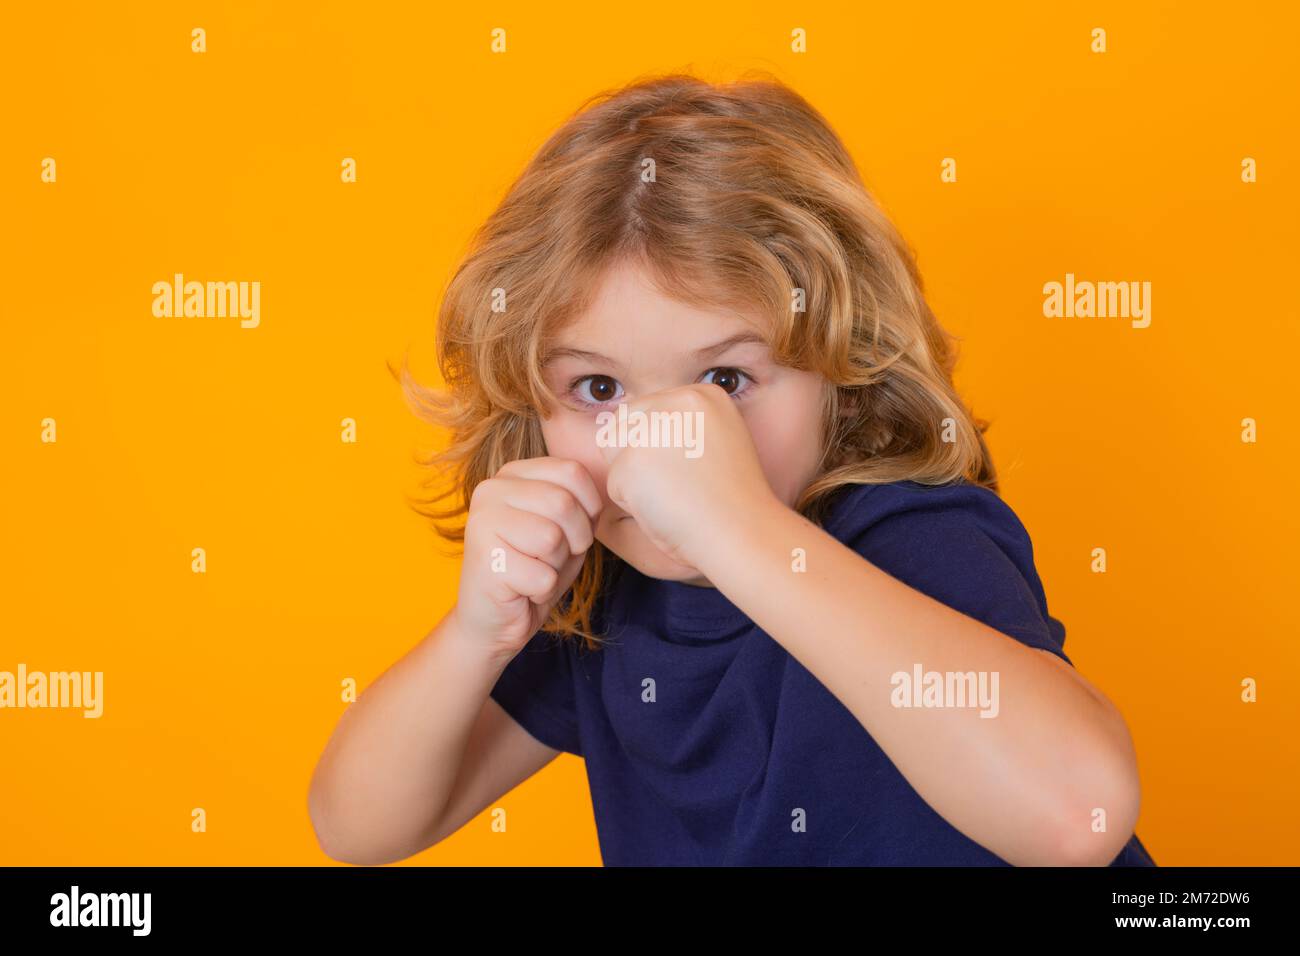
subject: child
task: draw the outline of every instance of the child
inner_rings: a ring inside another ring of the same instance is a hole
[[[308,808],[323,850],[338,860],[372,865],[405,858],[447,837],[564,750],[584,757],[605,865],[1155,865],[1134,833],[1140,795],[1133,743],[1116,708],[1074,670],[1034,566],[1030,536],[1000,496],[982,430],[953,389],[954,348],[927,306],[911,252],[868,195],[848,153],[824,119],[799,96],[770,77],[723,86],[676,74],[643,81],[591,101],[545,143],[482,230],[441,304],[438,342],[447,395],[406,383],[421,413],[452,430],[450,448],[430,462],[454,472],[453,505],[421,512],[436,520],[468,518],[439,532],[465,545],[457,604],[434,630],[346,711],[314,774]]]

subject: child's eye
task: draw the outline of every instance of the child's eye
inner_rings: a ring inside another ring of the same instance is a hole
[[[589,375],[574,380],[570,386],[570,391],[583,405],[602,405],[621,397],[622,391],[617,380],[605,375]]]
[[[617,379],[601,374],[578,377],[569,384],[569,395],[582,407],[596,407],[616,402],[625,396]],[[747,373],[732,367],[720,367],[706,371],[702,380],[720,385],[729,395],[739,398],[744,397],[750,390],[755,381]]]
[[[752,378],[746,373],[737,368],[729,367],[721,367],[708,370],[705,374],[703,381],[717,384],[725,390],[729,395],[738,396],[747,392],[753,383]],[[715,376],[711,381],[709,376]]]

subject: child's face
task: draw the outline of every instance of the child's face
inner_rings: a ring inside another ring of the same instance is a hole
[[[595,537],[643,574],[662,579],[708,584],[695,568],[670,558],[648,540],[635,522],[610,501],[606,489],[607,464],[596,442],[598,413],[655,392],[703,381],[717,383],[730,392],[748,426],[767,479],[777,497],[791,507],[814,477],[821,452],[820,412],[825,381],[821,375],[776,364],[752,317],[698,309],[661,296],[635,266],[621,265],[608,271],[590,309],[561,330],[544,373],[549,386],[563,402],[541,426],[549,455],[581,462],[593,477],[604,502]],[[737,343],[712,352],[709,347],[742,333],[754,333],[755,341]]]

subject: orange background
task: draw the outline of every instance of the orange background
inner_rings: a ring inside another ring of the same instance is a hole
[[[1066,653],[1126,714],[1138,748],[1144,794],[1138,831],[1160,865],[1300,863],[1297,799],[1296,439],[1296,15],[1261,5],[1087,3],[986,5],[590,4],[403,5],[173,3],[21,4],[0,34],[2,256],[5,625],[0,636],[0,670],[104,670],[105,716],[95,721],[68,710],[0,710],[0,864],[323,864],[305,807],[310,773],[341,711],[340,681],[366,685],[429,631],[453,601],[458,569],[406,501],[421,477],[412,455],[441,441],[411,415],[385,365],[410,349],[416,374],[433,383],[433,318],[440,291],[470,235],[545,136],[589,94],[651,72],[684,69],[723,80],[750,66],[775,71],[828,116],[918,256],[935,312],[964,341],[957,385],[984,418],[1007,499],[1030,530],[1052,613],[1067,625]],[[582,760],[567,754],[498,802],[510,813],[507,833],[492,833],[488,811],[412,864],[600,863]],[[261,327],[243,330],[236,319],[153,318],[151,285],[178,271],[195,280],[261,281]],[[1042,317],[1042,286],[1070,272],[1080,280],[1152,282],[1152,323]],[[1109,573],[1090,572],[1092,548],[1107,548]],[[191,548],[207,548],[208,573],[191,573]],[[507,29],[508,52],[490,53],[491,28]],[[1107,29],[1109,52],[1090,52],[1092,27]],[[940,183],[941,158],[957,159],[958,182]],[[807,29],[808,53],[790,52],[792,28]],[[340,442],[342,418],[356,418],[359,442]],[[39,441],[44,417],[58,420],[58,443]],[[1259,681],[1258,703],[1240,702],[1244,677]],[[340,182],[340,162],[357,159],[358,183]],[[1240,441],[1242,418],[1258,421],[1258,443]],[[58,183],[40,182],[45,156],[58,161]],[[194,26],[207,29],[207,53],[190,52]],[[1258,183],[1240,181],[1245,156],[1257,159]],[[206,808],[207,832],[191,833],[192,808]]]

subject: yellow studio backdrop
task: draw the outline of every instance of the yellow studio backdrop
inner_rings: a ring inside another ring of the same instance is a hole
[[[438,296],[472,232],[545,136],[589,95],[646,73],[685,70],[722,81],[751,66],[773,71],[824,112],[849,146],[873,192],[916,250],[935,312],[963,341],[957,385],[989,430],[1005,496],[1029,529],[1052,613],[1067,625],[1066,653],[1124,712],[1138,747],[1144,797],[1138,832],[1160,865],[1298,863],[1297,794],[1296,427],[1297,18],[1290,4],[1097,3],[949,4],[646,4],[44,3],[14,7],[0,36],[3,389],[4,614],[0,670],[103,672],[102,716],[59,709],[0,709],[0,863],[15,865],[326,864],[305,807],[310,773],[343,708],[346,680],[363,689],[432,628],[454,600],[458,569],[408,502],[422,476],[413,455],[442,441],[412,416],[387,368],[409,349],[419,379],[436,384],[432,334]],[[492,808],[412,864],[600,863],[583,761],[567,753],[493,806],[507,809],[507,831],[492,832]],[[1075,280],[1150,282],[1150,321],[1044,316],[1044,284]],[[187,280],[259,283],[258,319],[155,317],[153,286],[180,273]]]

